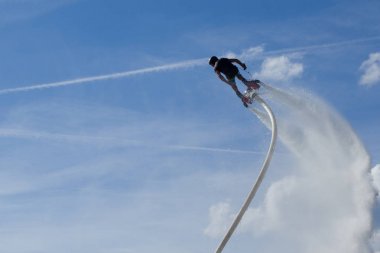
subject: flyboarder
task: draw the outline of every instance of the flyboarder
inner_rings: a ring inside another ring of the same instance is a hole
[[[252,89],[256,90],[260,88],[259,80],[248,81],[240,74],[239,69],[232,63],[238,63],[245,71],[247,68],[246,64],[237,59],[221,58],[219,60],[217,56],[212,56],[209,60],[209,64],[213,67],[215,72],[220,79],[227,84],[231,86],[231,87],[235,92],[237,96],[241,99],[245,107],[249,107],[247,103],[249,103],[248,98],[243,95],[239,90],[236,84],[235,77],[237,77],[243,84],[247,86],[248,89]]]

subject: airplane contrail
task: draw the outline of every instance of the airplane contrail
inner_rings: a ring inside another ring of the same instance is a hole
[[[206,58],[191,60],[158,66],[154,67],[144,68],[141,69],[128,71],[109,74],[96,76],[86,77],[63,81],[47,83],[34,85],[15,88],[11,88],[5,89],[0,90],[0,94],[4,94],[20,92],[24,92],[33,90],[54,88],[64,86],[73,85],[77,85],[91,82],[116,79],[137,75],[145,74],[153,72],[169,71],[170,70],[187,68],[202,65],[208,62]]]
[[[273,55],[280,54],[286,54],[299,52],[317,50],[330,48],[346,46],[349,46],[362,43],[375,41],[380,40],[380,36],[376,36],[372,37],[364,38],[350,40],[331,43],[327,43],[323,44],[315,45],[300,47],[289,48],[274,50],[263,52],[263,56]]]
[[[197,66],[206,65],[208,58],[199,58],[201,59],[188,60],[170,64],[166,64],[159,66],[151,67],[128,71],[108,74],[95,76],[86,77],[69,80],[54,82],[33,85],[13,88],[8,88],[0,90],[0,95],[12,93],[25,92],[34,90],[54,88],[72,85],[78,85],[97,81],[117,79],[138,75],[156,72],[168,71],[172,70],[188,68]],[[276,50],[267,51],[254,56],[255,59],[261,59],[270,55],[283,54],[315,50],[342,46],[346,46],[379,40],[380,40],[380,35],[375,37],[371,37],[352,40],[323,44],[300,47],[289,48]],[[253,57],[249,57],[250,60]]]
[[[220,153],[241,154],[260,155],[265,154],[264,152],[229,148],[219,148],[202,146],[184,145],[158,144],[153,142],[149,143],[142,141],[130,139],[125,139],[118,137],[97,136],[83,135],[66,134],[43,132],[33,131],[29,130],[15,129],[8,129],[0,128],[0,137],[9,137],[27,139],[45,139],[55,141],[59,141],[85,143],[90,143],[94,145],[97,143],[102,144],[129,146],[143,147],[147,148],[164,149],[180,151],[184,150],[206,152]]]

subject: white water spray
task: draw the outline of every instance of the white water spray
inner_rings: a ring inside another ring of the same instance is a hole
[[[269,97],[274,108],[278,124],[279,138],[295,155],[295,166],[292,171],[292,175],[273,183],[268,190],[263,204],[257,208],[250,210],[243,229],[250,230],[255,234],[259,234],[269,240],[276,240],[278,244],[271,244],[266,252],[319,253],[367,253],[372,252],[369,245],[369,239],[371,235],[371,215],[374,198],[374,194],[369,175],[370,165],[369,156],[359,139],[346,121],[324,102],[309,94],[302,94],[298,91],[289,93],[267,86]],[[258,116],[268,126],[268,119],[263,115]],[[271,168],[275,170],[280,168]]]
[[[372,215],[374,200],[374,191],[371,181],[369,156],[358,137],[346,121],[323,101],[307,93],[298,91],[286,92],[267,86],[266,98],[270,103],[277,120],[279,138],[291,152],[294,156],[294,164],[292,168],[281,165],[271,168],[271,171],[282,170],[288,171],[288,176],[272,183],[267,190],[264,201],[255,208],[248,209],[237,232],[251,232],[254,236],[249,244],[255,250],[262,252],[305,253],[371,253]],[[267,127],[271,128],[270,119],[263,111],[251,109]],[[242,243],[237,240],[230,242],[229,249],[238,250],[236,246]],[[226,226],[216,224],[214,219],[207,229]],[[224,219],[223,223],[229,222]]]

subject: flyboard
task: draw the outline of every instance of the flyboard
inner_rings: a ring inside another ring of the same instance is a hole
[[[271,109],[265,101],[261,98],[256,90],[252,88],[249,88],[244,92],[243,96],[247,98],[247,102],[252,105],[255,100],[265,111],[268,115],[271,123],[271,128],[272,132],[271,135],[271,139],[267,154],[263,163],[259,174],[255,182],[244,203],[235,219],[221,242],[216,251],[216,253],[221,253],[237,227],[244,215],[252,201],[262,182],[269,167],[272,156],[274,152],[277,135],[277,129],[276,120],[274,115]],[[257,114],[262,112],[260,110],[256,111],[251,108],[251,106],[247,107]],[[260,85],[264,83],[259,82]]]
[[[243,94],[243,95],[246,99],[246,101],[250,104],[252,104],[254,100],[254,99],[258,94],[257,90],[251,87],[249,87]]]

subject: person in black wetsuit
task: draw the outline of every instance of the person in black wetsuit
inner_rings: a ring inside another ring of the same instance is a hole
[[[234,90],[238,97],[242,99],[243,104],[247,107],[247,100],[239,90],[236,84],[235,77],[236,77],[245,85],[249,88],[257,89],[261,86],[258,84],[259,80],[252,81],[248,81],[239,73],[239,69],[232,63],[238,63],[245,71],[247,67],[245,64],[238,59],[220,58],[219,60],[217,56],[212,56],[209,60],[209,64],[213,67],[215,72],[222,81],[231,86],[232,89]]]

